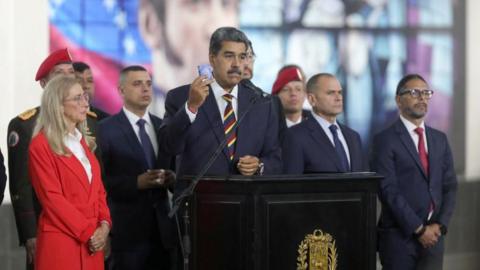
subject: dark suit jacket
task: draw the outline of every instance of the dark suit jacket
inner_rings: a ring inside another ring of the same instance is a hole
[[[222,120],[212,90],[197,113],[195,121],[191,124],[185,109],[185,104],[188,98],[189,85],[185,85],[168,92],[166,100],[166,108],[165,123],[159,131],[159,147],[169,154],[177,155],[177,175],[195,175],[201,170],[214,151],[225,137]],[[278,119],[270,98],[262,96],[239,84],[238,95],[238,109],[237,122],[247,110],[249,110],[238,127],[234,162],[230,162],[226,146],[223,151],[208,170],[206,175],[226,175],[239,173],[235,165],[241,156],[250,155],[258,157],[265,165],[265,174],[281,173],[281,155],[278,143]]]
[[[382,203],[382,209],[378,227],[382,229],[395,229],[399,231],[406,237],[412,237],[415,231],[421,224],[425,224],[429,211],[432,198],[436,207],[431,221],[447,226],[454,209],[457,184],[456,174],[454,170],[452,154],[446,136],[442,132],[426,126],[426,133],[428,148],[429,170],[429,177],[425,173],[420,161],[415,145],[403,123],[399,119],[391,126],[374,137],[371,161],[371,169],[386,177],[380,183],[379,197]]]
[[[284,167],[284,172],[290,174],[316,173],[325,172],[333,173],[338,172],[341,166],[334,147],[320,125],[314,117],[309,117],[308,119],[290,128],[286,132],[286,137],[283,143],[282,151]],[[360,137],[358,133],[344,125],[339,124],[341,130],[348,146],[350,158],[350,167],[352,172],[366,171],[366,163],[363,155]]]
[[[169,209],[167,192],[164,188],[141,190],[137,189],[137,176],[147,171],[148,167],[142,147],[123,110],[118,113],[100,122],[98,128],[98,144],[101,150],[105,173],[104,180],[108,196],[108,201],[113,221],[112,236],[112,249],[132,250],[141,245],[161,240],[164,247],[169,248],[174,244],[176,237],[172,220],[167,217]],[[157,168],[169,168],[169,162],[171,158],[159,152],[157,159]],[[150,114],[154,128],[158,129],[162,122],[160,118]]]

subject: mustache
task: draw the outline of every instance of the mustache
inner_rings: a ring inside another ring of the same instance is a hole
[[[235,74],[242,75],[242,71],[238,68],[234,68],[230,69],[227,73],[230,74],[237,73]]]

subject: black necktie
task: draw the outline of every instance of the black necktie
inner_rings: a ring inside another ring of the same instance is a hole
[[[145,127],[146,121],[143,119],[139,119],[136,124],[139,126],[139,135],[141,143],[147,162],[149,168],[151,169],[154,167],[155,159],[155,153],[150,139],[147,133],[146,132]]]
[[[337,126],[335,125],[330,125],[329,128],[333,136],[334,146],[337,155],[340,161],[342,167],[340,172],[346,172],[350,171],[347,155],[342,143],[340,141],[338,137],[337,130]]]

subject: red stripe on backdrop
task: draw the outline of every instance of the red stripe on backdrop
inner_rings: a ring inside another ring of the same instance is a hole
[[[81,61],[86,63],[91,67],[94,78],[96,90],[95,96],[93,104],[99,108],[111,114],[117,113],[121,109],[123,102],[117,90],[117,84],[120,71],[123,67],[122,63],[114,60],[92,51],[87,50],[65,38],[61,32],[54,26],[50,24],[50,52],[58,49],[68,47],[74,61]],[[150,65],[143,65],[147,70],[151,70]]]

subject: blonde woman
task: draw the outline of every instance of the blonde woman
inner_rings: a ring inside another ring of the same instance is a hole
[[[86,134],[86,117],[89,104],[88,96],[74,78],[59,75],[48,83],[42,97],[40,114],[33,135],[29,150],[29,168],[32,184],[42,207],[37,232],[37,246],[34,267],[39,270],[47,269],[51,270],[58,269],[93,270],[104,268],[103,251],[111,225],[110,213],[106,203],[106,194],[102,183],[99,164],[92,152],[96,145],[94,140]]]

